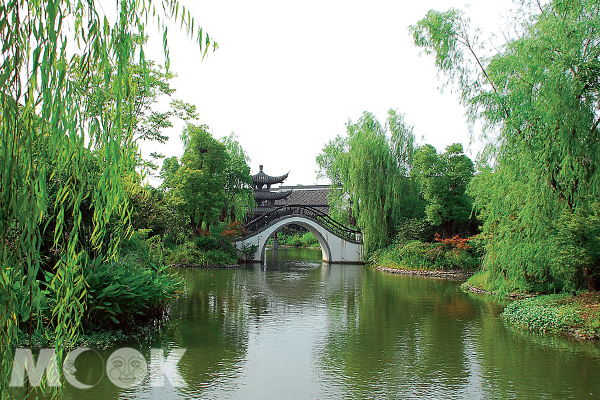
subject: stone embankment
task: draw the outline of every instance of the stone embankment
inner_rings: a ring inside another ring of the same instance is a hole
[[[497,293],[492,291],[492,292],[481,289],[475,286],[470,285],[467,281],[460,287],[464,290],[474,293],[495,296],[497,296]],[[532,297],[537,295],[536,294],[528,293],[521,293],[515,292],[517,293],[510,293],[506,295],[506,299],[519,299]]]
[[[207,265],[199,264],[171,264],[170,267],[181,268],[185,268],[206,269],[237,269],[241,267],[239,264],[222,265],[212,264]]]
[[[382,272],[414,276],[419,276],[442,279],[460,280],[464,280],[470,277],[474,272],[463,270],[419,270],[401,269],[388,267],[378,266],[377,269]]]

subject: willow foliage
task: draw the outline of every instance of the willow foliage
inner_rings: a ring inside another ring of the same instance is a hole
[[[363,230],[365,251],[369,254],[386,246],[395,234],[395,229],[401,220],[413,214],[418,197],[415,185],[408,177],[415,151],[414,134],[411,127],[406,124],[402,115],[391,109],[384,127],[373,114],[365,112],[356,123],[349,121],[346,126],[348,137],[339,137],[328,143],[321,154],[316,158],[321,169],[320,176],[328,176],[334,184],[341,184],[343,190],[338,195],[337,203],[344,205],[352,204],[358,225]]]
[[[11,0],[0,2],[0,42],[2,46],[0,58],[0,102],[3,106],[0,121],[0,379],[2,398],[11,397],[8,386],[12,359],[11,348],[19,331],[30,331],[36,328],[32,323],[40,323],[40,309],[49,306],[51,313],[50,324],[55,334],[55,346],[60,361],[66,344],[76,336],[86,305],[86,288],[82,271],[85,264],[98,265],[113,258],[119,241],[128,235],[129,207],[122,178],[133,169],[138,155],[131,125],[123,124],[133,107],[130,63],[136,58],[144,66],[143,48],[136,46],[133,37],[143,37],[147,20],[154,16],[164,28],[167,19],[180,20],[193,35],[195,22],[184,8],[180,10],[178,1],[159,2],[160,14],[150,1],[117,0],[118,20],[113,24],[96,12],[95,1]],[[104,89],[115,99],[108,108],[91,119],[79,102],[76,85],[69,78],[69,71],[79,68],[81,78],[85,80],[91,65],[105,72]],[[41,266],[48,258],[39,251],[47,220],[53,220],[53,251],[58,262],[48,267],[53,271],[43,293],[38,280]],[[89,233],[82,230],[82,206],[85,201],[93,206],[93,228]],[[87,160],[91,154],[101,162],[99,178],[92,181]],[[124,229],[107,234],[106,228],[110,218],[119,218]],[[58,192],[50,196],[48,186],[57,176],[62,180]],[[212,41],[199,31],[198,40],[205,52]],[[166,35],[163,43],[167,51]],[[114,69],[116,77],[111,82]]]
[[[561,290],[581,287],[587,282],[590,288],[597,288],[600,276],[599,238],[593,222],[597,220],[600,189],[599,158],[600,152],[599,109],[600,81],[600,2],[596,0],[556,0],[542,6],[538,3],[515,16],[517,37],[507,42],[498,53],[488,58],[475,58],[477,47],[468,35],[468,21],[459,10],[451,10],[444,13],[433,11],[411,28],[416,45],[435,55],[437,67],[460,89],[461,98],[471,120],[482,119],[488,128],[496,129],[499,134],[493,153],[494,165],[479,175],[472,183],[472,193],[485,221],[483,229],[489,240],[484,265],[489,287],[500,291],[521,290]]]
[[[231,222],[238,220],[241,221],[246,215],[247,211],[256,205],[252,185],[252,179],[249,165],[250,159],[237,139],[238,137],[233,132],[228,136],[224,136],[218,140],[225,145],[229,156],[229,161],[225,172],[226,176],[225,187],[226,199],[225,204],[231,208],[229,209]]]

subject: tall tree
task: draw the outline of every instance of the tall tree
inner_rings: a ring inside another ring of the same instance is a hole
[[[122,237],[107,235],[107,222],[115,215],[127,226],[129,208],[121,178],[132,170],[137,156],[132,129],[122,122],[134,105],[126,95],[131,88],[131,72],[129,66],[137,54],[144,65],[143,49],[131,40],[134,35],[143,36],[147,18],[160,14],[163,28],[166,20],[179,19],[190,30],[196,23],[184,9],[181,14],[178,1],[162,1],[163,14],[145,1],[117,0],[118,19],[113,25],[99,14],[94,1],[51,1],[45,2],[16,0],[0,3],[0,36],[1,48],[0,101],[3,110],[0,119],[0,302],[0,389],[2,398],[13,396],[8,388],[12,348],[19,332],[24,330],[23,322],[40,321],[39,315],[44,295],[36,278],[43,258],[39,250],[44,227],[39,225],[47,212],[54,218],[53,247],[58,259],[53,267],[55,275],[46,288],[53,300],[51,321],[55,336],[55,347],[60,361],[67,341],[76,336],[86,304],[86,291],[81,269],[84,263],[98,263],[114,257],[116,246]],[[105,79],[106,91],[112,92],[116,100],[102,115],[110,115],[111,127],[106,118],[89,118],[82,109],[76,87],[67,77],[70,66],[77,64],[85,80],[89,64],[97,65],[100,72],[114,69],[116,77],[110,86]],[[89,248],[81,246],[81,205],[86,198],[94,207],[90,243],[96,251],[107,242],[106,251],[94,259]],[[99,182],[89,185],[86,158],[88,149],[92,150],[103,160]],[[53,160],[53,175],[64,177],[64,184],[54,198],[50,198],[47,188],[48,169],[45,160]],[[207,36],[199,32],[198,41],[206,51],[211,42]],[[79,59],[67,53],[73,43]]]
[[[414,152],[414,135],[411,127],[405,123],[402,115],[393,110],[389,110],[386,123],[383,127],[373,114],[365,112],[356,123],[348,122],[346,126],[348,135],[345,139],[339,138],[328,144],[317,159],[321,168],[321,173],[341,182],[343,193],[347,193],[348,199],[356,210],[358,226],[363,230],[366,254],[368,254],[387,245],[393,236],[397,225],[402,219],[412,216],[416,211],[417,195],[416,188],[408,176],[412,164]]]
[[[209,225],[217,220],[225,205],[225,186],[227,179],[226,171],[230,160],[225,145],[213,138],[206,125],[196,126],[188,123],[182,135],[185,145],[185,152],[181,159],[181,164],[170,180],[172,187],[169,193],[171,203],[189,218],[189,223],[193,233],[197,235],[205,223]],[[175,165],[171,163],[167,166],[171,168]]]
[[[342,223],[347,222],[352,226],[356,226],[355,211],[350,199],[350,194],[347,188],[344,189],[343,184],[341,166],[341,157],[345,157],[348,151],[348,137],[343,137],[339,135],[334,139],[329,141],[317,156],[316,161],[319,168],[317,172],[317,179],[328,179],[332,189],[328,191],[327,198],[329,209],[329,216]]]
[[[225,172],[226,177],[225,182],[225,207],[223,210],[222,218],[224,221],[229,211],[229,217],[231,222],[243,219],[248,209],[256,205],[255,203],[252,186],[252,178],[250,174],[250,168],[248,164],[250,160],[248,156],[239,143],[236,136],[233,132],[231,135],[223,137],[218,140],[224,144],[229,156],[229,160]]]
[[[445,153],[439,154],[432,145],[424,145],[417,151],[411,175],[415,178],[422,194],[427,204],[425,210],[428,221],[435,227],[441,228],[444,239],[467,231],[471,217],[472,199],[466,193],[467,186],[473,175],[474,171],[473,163],[463,152],[462,145],[456,143],[447,147]]]
[[[584,250],[600,246],[599,239],[592,234],[576,235],[572,231],[566,232],[568,226],[591,227],[590,222],[595,219],[600,190],[600,137],[598,108],[600,92],[600,3],[596,0],[553,0],[544,5],[536,3],[537,9],[524,8],[515,16],[517,37],[507,42],[496,54],[488,58],[477,56],[479,46],[468,34],[468,21],[460,11],[452,9],[446,12],[431,11],[412,28],[414,44],[435,55],[436,66],[448,77],[448,83],[457,85],[471,121],[482,119],[489,132],[498,133],[498,139],[493,149],[492,170],[473,182],[476,203],[485,219],[483,229],[489,239],[484,265],[488,285],[496,290],[552,290],[582,287],[586,281],[590,288],[596,288],[600,272],[600,260],[597,253]]]

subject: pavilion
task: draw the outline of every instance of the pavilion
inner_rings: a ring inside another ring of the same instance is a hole
[[[275,205],[275,201],[285,199],[292,194],[292,190],[287,190],[271,191],[271,185],[281,183],[288,177],[289,172],[284,175],[278,176],[270,176],[263,172],[263,165],[259,165],[260,172],[252,176],[254,195],[256,203],[258,207],[271,207]]]

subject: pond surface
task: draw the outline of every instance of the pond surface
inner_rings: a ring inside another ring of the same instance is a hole
[[[484,297],[461,292],[459,282],[385,274],[363,266],[322,264],[320,250],[280,249],[278,262],[274,263],[267,252],[267,266],[253,265],[241,270],[180,269],[176,272],[185,275],[186,293],[171,304],[171,322],[153,342],[128,344],[149,360],[151,349],[162,348],[166,354],[178,348],[187,350],[176,365],[165,360],[164,370],[178,371],[184,386],[174,388],[166,378],[162,387],[153,386],[148,376],[138,385],[128,389],[117,388],[105,375],[92,389],[80,390],[66,384],[66,399],[301,399],[484,398],[553,398],[592,398],[600,396],[600,348],[597,343],[570,341],[564,338],[520,333],[506,328],[498,316],[503,306]],[[99,354],[106,361],[114,349]]]

